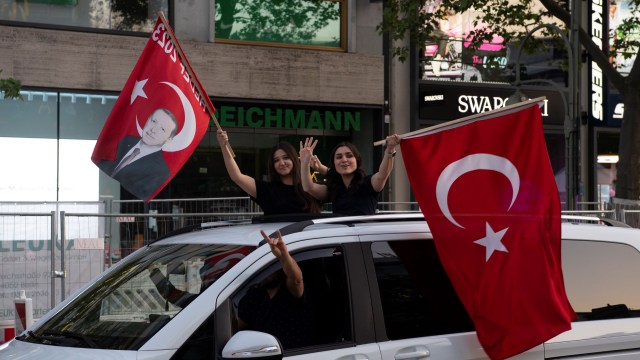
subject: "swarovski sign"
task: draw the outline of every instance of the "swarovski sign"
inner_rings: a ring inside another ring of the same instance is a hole
[[[488,96],[460,95],[458,98],[458,110],[461,114],[476,113],[480,113],[497,109],[506,106],[507,104],[508,97],[493,96],[493,97]],[[547,106],[548,100],[545,99],[542,111],[542,116],[548,116]]]
[[[476,88],[478,87],[431,84],[419,84],[419,120],[434,121],[447,121],[478,113],[494,110],[506,106],[508,98],[516,91],[512,86]],[[558,94],[557,90],[521,87],[521,91],[530,98],[545,97],[542,112],[546,124],[553,124],[562,125],[566,114],[566,106]]]

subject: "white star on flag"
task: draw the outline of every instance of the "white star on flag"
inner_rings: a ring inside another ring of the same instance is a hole
[[[136,81],[131,96],[130,104],[132,104],[138,96],[140,96],[146,99],[147,99],[147,96],[143,88],[147,82],[148,80],[149,79],[145,79],[140,81]]]
[[[486,235],[484,238],[474,241],[474,242],[486,248],[486,257],[485,261],[488,261],[494,251],[499,251],[508,252],[507,248],[501,243],[501,239],[505,234],[508,229],[508,227],[496,233],[491,227],[487,221],[486,226]]]

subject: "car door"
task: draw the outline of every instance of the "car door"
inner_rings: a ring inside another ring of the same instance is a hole
[[[332,312],[338,311],[342,313],[344,328],[350,328],[350,341],[340,343],[327,343],[313,350],[298,354],[294,352],[285,355],[284,359],[291,360],[382,360],[379,347],[375,340],[370,293],[360,245],[350,241],[357,241],[355,237],[347,239],[343,237],[334,239],[339,245],[335,247],[334,254],[338,248],[343,257],[344,269],[339,266],[332,270],[337,273],[342,273],[344,277],[345,284],[337,289],[331,289],[329,297],[341,298],[346,310],[340,310],[340,306],[330,305]],[[332,273],[327,266],[316,272],[328,274]],[[304,254],[299,254],[299,258],[304,258]],[[323,244],[329,241],[323,240]]]
[[[303,345],[286,345],[299,343],[286,338],[279,337],[274,333],[284,351],[284,359],[304,360],[309,359],[362,359],[381,360],[380,349],[375,341],[371,317],[371,308],[368,293],[368,287],[359,244],[355,242],[357,238],[338,237],[295,242],[288,244],[288,250],[303,272],[304,289],[305,316],[299,318],[299,322],[308,323],[314,330],[314,340]],[[241,330],[254,330],[242,326],[240,314],[247,314],[239,308],[246,302],[245,296],[281,268],[280,264],[273,255],[267,254],[268,262],[259,261],[248,269],[242,277],[243,281],[229,297],[228,305],[225,310],[217,312],[220,317],[229,318],[232,329],[230,336]],[[290,336],[280,332],[281,336]],[[356,293],[358,298],[354,299]]]
[[[423,234],[402,234],[401,236],[379,235],[362,237],[363,253],[369,255],[365,259],[370,278],[377,337],[383,360],[408,359],[458,360],[477,359],[489,359],[479,343],[471,320],[455,292],[438,258],[434,243]],[[512,359],[522,360],[543,360],[543,346],[541,345]]]
[[[640,252],[633,244],[639,235],[632,232],[625,235],[618,234],[614,236],[605,231],[613,228],[594,229],[594,233],[602,237],[602,241],[570,239],[562,239],[562,263],[566,289],[569,300],[578,318],[573,322],[571,330],[559,335],[545,343],[545,354],[547,358],[595,359],[640,359],[640,302],[640,289],[637,278],[640,271]],[[632,240],[631,245],[621,242],[611,241],[608,237],[618,240]]]

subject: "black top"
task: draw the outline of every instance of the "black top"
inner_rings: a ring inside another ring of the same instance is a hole
[[[298,196],[293,185],[286,185],[279,182],[268,182],[256,180],[256,189],[257,197],[252,199],[262,208],[264,215],[285,214],[292,214],[310,211],[305,208],[305,200]]]
[[[332,208],[333,213],[347,216],[364,215],[372,215],[376,213],[380,192],[377,192],[373,189],[371,179],[373,175],[367,175],[359,185],[357,191],[351,186],[348,188],[341,185],[333,201]]]
[[[268,333],[278,338],[284,349],[289,349],[313,345],[315,341],[314,337],[315,325],[313,313],[306,294],[299,299],[294,298],[283,283],[275,296],[270,299],[265,288],[258,286],[250,288],[238,304],[238,317],[248,324],[248,329]]]

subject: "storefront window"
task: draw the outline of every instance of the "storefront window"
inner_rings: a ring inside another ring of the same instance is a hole
[[[104,175],[91,160],[91,155],[95,146],[96,140],[118,96],[106,95],[99,95],[76,93],[60,93],[59,144],[59,163],[58,196],[59,200],[79,200],[94,201],[99,200],[99,196],[105,192],[118,195],[120,186],[118,182]],[[103,191],[107,188],[111,189],[107,191]]]
[[[264,0],[216,0],[215,27],[215,41],[220,42],[248,42],[266,45],[301,47],[311,47],[321,49],[345,51],[346,47],[345,35],[346,9],[346,0],[290,0],[286,1]]]
[[[151,32],[160,11],[168,16],[169,0],[149,0],[143,1],[115,0],[109,1],[103,0],[9,0],[0,2],[0,20],[56,25],[124,31],[145,32]]]
[[[5,170],[0,183],[0,198],[4,201],[39,200],[55,200],[56,192],[56,141],[57,133],[56,124],[57,102],[57,93],[51,92],[40,92],[36,94],[22,91],[24,101],[6,99],[0,100],[0,167]]]
[[[468,82],[497,82],[508,83],[514,80],[517,53],[518,49],[516,45],[510,43],[505,45],[502,37],[495,35],[492,41],[486,41],[476,48],[471,45],[472,33],[487,25],[477,21],[479,11],[471,9],[460,13],[449,11],[443,18],[438,20],[438,26],[431,35],[431,40],[421,47],[418,66],[421,80],[452,80]],[[534,78],[551,80],[564,84],[566,73],[562,65],[566,60],[567,56],[558,42],[552,39],[544,39],[544,47],[529,55],[525,50],[521,55],[520,60],[522,80]]]
[[[0,159],[0,166],[4,169],[20,169],[20,171],[6,171],[0,181],[0,199],[5,201],[98,201],[99,170],[91,161],[91,155],[98,135],[115,101],[116,96],[75,93],[62,93],[50,91],[36,91],[24,90],[20,92],[24,100],[0,99],[0,151],[3,155]]]

